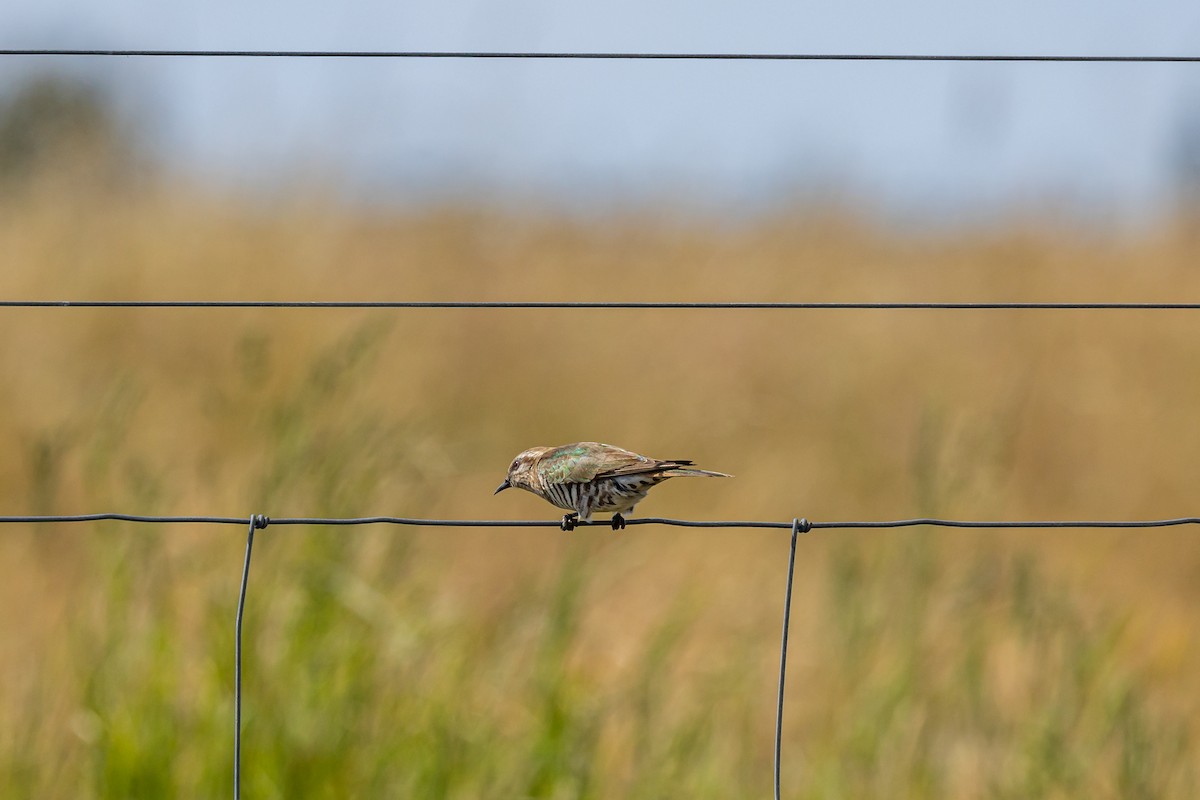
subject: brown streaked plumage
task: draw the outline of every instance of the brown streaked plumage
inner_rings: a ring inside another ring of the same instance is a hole
[[[681,459],[654,459],[611,445],[594,442],[581,442],[557,447],[536,446],[519,454],[511,464],[504,482],[496,489],[496,493],[512,487],[524,489],[571,513],[563,515],[562,530],[573,530],[577,519],[588,520],[594,512],[613,512],[612,525],[614,530],[625,528],[624,513],[630,513],[652,487],[672,477],[733,477],[727,474],[694,468],[692,461]]]

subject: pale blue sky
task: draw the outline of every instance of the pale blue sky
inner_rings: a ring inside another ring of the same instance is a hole
[[[767,202],[829,191],[870,201],[899,212],[981,208],[1049,198],[1137,215],[1163,206],[1179,184],[1170,159],[1185,118],[1200,115],[1200,64],[1057,64],[621,62],[74,59],[0,59],[0,90],[47,66],[85,70],[110,86],[148,122],[156,148],[172,165],[198,174],[251,183],[320,174],[407,199],[463,190],[600,202],[662,196],[708,205]],[[13,0],[0,6],[0,47],[586,50],[1120,54],[1200,54],[1200,4],[1192,0],[967,3],[923,0],[907,3],[630,2],[586,3],[519,0],[502,4],[456,0],[409,2],[137,2],[133,0]]]

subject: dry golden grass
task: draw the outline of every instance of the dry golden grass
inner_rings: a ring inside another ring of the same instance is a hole
[[[674,482],[655,491],[640,513],[698,518],[1146,518],[1196,514],[1200,319],[1192,313],[1099,312],[455,311],[13,309],[0,314],[0,431],[3,513],[319,514],[553,518],[555,511],[529,495],[490,495],[512,455],[528,446],[593,438],[734,473],[732,482]],[[262,535],[251,582],[252,672],[247,704],[278,723],[250,720],[248,758],[273,730],[278,765],[248,775],[261,794],[290,796],[309,779],[331,797],[370,789],[413,796],[629,796],[762,794],[766,786],[786,534],[637,528],[624,532],[271,529]],[[1200,538],[1180,531],[814,533],[801,542],[785,775],[808,796],[1163,796],[1192,783],[1181,765],[1196,760]],[[177,187],[118,197],[46,191],[4,201],[0,213],[3,297],[51,299],[994,300],[1176,300],[1200,298],[1200,241],[1178,225],[1122,238],[1043,219],[947,233],[912,233],[812,210],[733,224],[634,214],[597,221],[546,214],[447,209],[407,212],[349,210],[305,192],[286,202],[251,202]],[[104,525],[0,531],[5,622],[0,633],[0,762],[38,796],[120,796],[225,786],[230,626],[243,531]],[[467,778],[440,754],[473,751],[480,718],[515,751]],[[1016,739],[1060,700],[1072,711],[1057,750]],[[1125,719],[1124,691],[1141,703],[1130,718],[1156,735],[1150,755],[1100,734]],[[319,756],[326,715],[350,705],[364,710],[336,733],[354,755]],[[146,681],[182,703],[160,733],[144,729],[161,708]],[[373,707],[422,719],[402,745]],[[403,778],[359,763],[385,740]],[[1118,779],[1094,767],[1116,748],[1133,766]],[[320,637],[363,624],[358,651]],[[150,778],[119,765],[177,756]],[[1025,580],[1048,613],[1021,611]],[[573,782],[584,754],[597,773],[585,787]],[[412,667],[416,645],[446,655]],[[287,626],[332,613],[326,629]],[[293,673],[315,651],[340,654]],[[199,713],[187,739],[167,732]],[[403,768],[411,763],[434,765],[418,781]],[[147,650],[172,653],[167,661],[139,662]],[[961,714],[996,724],[957,728]],[[1059,686],[1052,673],[1092,676]],[[533,716],[545,723],[522,750]]]

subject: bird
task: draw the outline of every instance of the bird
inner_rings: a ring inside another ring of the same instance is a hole
[[[614,512],[611,522],[613,531],[624,529],[626,525],[624,514],[629,514],[653,486],[673,477],[734,477],[724,473],[694,468],[693,461],[684,459],[655,459],[612,445],[595,442],[579,442],[555,447],[538,446],[523,451],[512,461],[505,479],[493,494],[512,488],[524,489],[569,512],[562,517],[561,528],[565,531],[572,531],[579,520],[588,521],[595,512]]]

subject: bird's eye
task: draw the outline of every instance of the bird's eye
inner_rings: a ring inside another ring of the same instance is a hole
[[[520,462],[520,460],[518,459],[513,461],[510,467],[510,472],[516,470]]]

